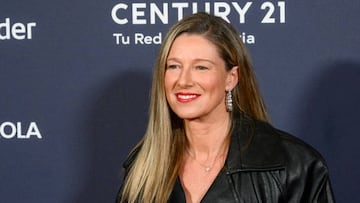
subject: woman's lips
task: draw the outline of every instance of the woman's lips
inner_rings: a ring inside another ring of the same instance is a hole
[[[200,98],[200,94],[190,93],[177,93],[175,94],[178,101],[183,103],[190,102],[197,99],[199,96]]]

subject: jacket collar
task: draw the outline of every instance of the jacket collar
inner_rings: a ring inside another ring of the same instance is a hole
[[[235,114],[233,118],[233,128],[229,150],[225,166],[226,173],[233,173],[243,171],[258,171],[273,170],[281,168],[284,168],[284,157],[281,146],[281,141],[275,128],[264,122],[256,120],[242,113],[237,115]]]

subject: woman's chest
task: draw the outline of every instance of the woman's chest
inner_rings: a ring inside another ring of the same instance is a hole
[[[241,172],[227,175],[225,171],[221,171],[217,176],[204,195],[200,202],[203,203],[213,203],[217,202],[226,203],[245,203],[249,202],[260,203],[265,203],[282,202],[282,194],[283,192],[280,180],[281,171],[259,172]],[[178,180],[175,185],[169,202],[173,203],[182,202],[182,203],[186,202],[185,193],[180,181]]]

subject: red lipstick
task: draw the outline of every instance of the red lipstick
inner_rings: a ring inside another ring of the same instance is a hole
[[[185,103],[190,102],[197,99],[197,98],[201,96],[200,94],[190,93],[186,93],[180,92],[175,94],[178,101],[182,103]]]

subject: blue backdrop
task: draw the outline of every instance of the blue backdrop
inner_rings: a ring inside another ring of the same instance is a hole
[[[319,150],[327,160],[337,202],[360,202],[358,185],[360,178],[359,122],[360,105],[360,4],[359,0],[275,1],[157,1],[83,0],[75,1],[15,0],[9,1],[1,0],[0,7],[0,202],[9,203],[26,202],[43,203],[113,202],[121,180],[121,165],[129,151],[145,132],[152,69],[161,40],[170,26],[184,15],[197,11],[205,11],[224,17],[238,29],[251,53],[257,77],[274,125],[301,138]]]

